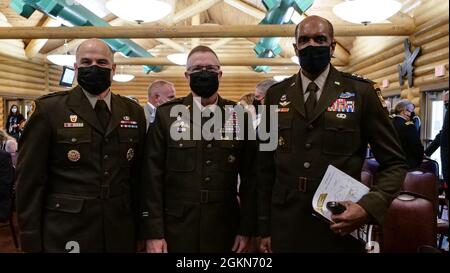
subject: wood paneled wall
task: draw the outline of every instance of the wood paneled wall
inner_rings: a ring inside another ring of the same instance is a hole
[[[156,74],[152,74],[148,76],[139,76],[129,82],[125,83],[113,82],[112,88],[113,92],[126,96],[132,96],[138,98],[141,105],[145,104],[147,101],[147,89],[152,82],[156,80],[165,80],[173,83],[176,90],[176,96],[179,97],[186,96],[190,91],[189,85],[182,72],[180,72],[180,77],[170,76],[165,76]],[[243,76],[239,76],[234,74],[229,76],[224,75],[220,81],[219,92],[222,97],[235,101],[238,101],[243,94],[250,92],[254,92],[256,86],[260,81],[273,77],[269,76],[266,77],[257,75],[251,77],[247,75]],[[49,70],[49,88],[50,92],[60,91],[68,89],[59,86],[59,81],[61,74],[61,70],[52,66]]]
[[[39,96],[46,93],[45,86],[46,77],[45,68],[42,62],[40,63],[33,61],[26,61],[0,54],[0,96],[6,97],[23,98],[31,98]]]
[[[4,103],[3,98],[0,97],[0,129],[3,129],[5,124],[4,121],[5,123],[4,116]]]
[[[188,82],[183,76],[177,77],[164,77],[151,76],[147,77],[139,77],[128,83],[113,83],[113,91],[123,95],[133,96],[138,98],[140,103],[143,104],[147,101],[147,87],[154,81],[160,79],[172,82],[174,84],[176,91],[176,96],[179,97],[185,96],[190,92],[190,88]],[[234,76],[225,76],[220,80],[219,92],[222,97],[236,101],[244,94],[250,92],[254,92],[257,83],[267,78],[264,77]]]
[[[421,98],[420,92],[435,87],[448,87],[449,73],[449,15],[448,10],[449,4],[447,0],[429,0],[419,7],[415,14],[417,14],[414,19],[416,26],[416,30],[414,34],[409,37],[413,50],[417,47],[421,47],[421,52],[414,64],[414,77],[413,88],[408,88],[407,78],[404,79],[404,84],[400,87],[397,69],[398,65],[402,63],[405,55],[403,41],[383,51],[364,59],[355,60],[344,70],[362,75],[378,83],[384,95],[400,94],[402,98],[408,98],[416,105],[418,113],[420,112]],[[445,75],[441,77],[435,77],[435,67],[441,65],[445,66]],[[388,80],[390,84],[386,87],[382,87],[383,80]]]

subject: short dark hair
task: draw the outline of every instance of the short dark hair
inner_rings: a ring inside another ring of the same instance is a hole
[[[219,61],[219,59],[216,53],[209,47],[201,45],[194,47],[189,53],[188,56],[187,60],[188,59],[194,54],[198,52],[207,52],[212,53]]]
[[[318,17],[325,21],[328,25],[330,32],[330,38],[333,39],[334,37],[334,28],[331,22],[325,18],[318,16],[314,16],[317,17]],[[295,39],[297,39],[298,35],[298,32],[300,28],[300,25],[304,22],[302,21],[296,26],[295,31]],[[294,41],[296,42],[298,41]]]

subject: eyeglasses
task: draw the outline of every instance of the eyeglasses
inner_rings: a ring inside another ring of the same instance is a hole
[[[194,66],[187,69],[188,72],[190,73],[194,73],[199,72],[203,70],[205,70],[211,72],[216,72],[216,73],[220,70],[220,66],[214,65],[208,65],[204,66],[198,65],[199,66]]]

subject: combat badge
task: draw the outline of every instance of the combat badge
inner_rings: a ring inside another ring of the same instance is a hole
[[[80,160],[81,156],[79,152],[80,151],[74,150],[70,150],[67,154],[67,158],[72,162],[76,162]]]
[[[348,99],[355,96],[355,93],[349,92],[344,92],[340,94],[339,97],[340,98],[344,99]]]
[[[284,93],[280,99],[279,104],[280,106],[285,107],[291,103],[290,101],[287,101],[287,97]]]

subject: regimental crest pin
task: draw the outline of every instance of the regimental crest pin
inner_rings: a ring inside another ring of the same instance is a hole
[[[70,115],[70,120],[72,123],[76,123],[78,119],[78,116],[76,115]]]
[[[67,154],[67,159],[68,157],[69,161],[74,162],[78,162],[80,160],[81,156],[79,151],[75,150],[70,150]]]

